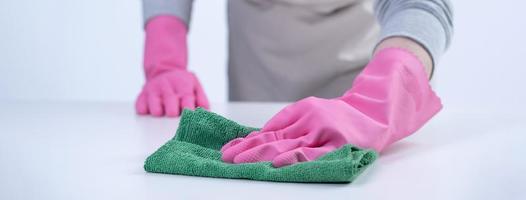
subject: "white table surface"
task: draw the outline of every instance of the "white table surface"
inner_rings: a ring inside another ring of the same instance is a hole
[[[468,111],[457,109],[445,109],[421,130],[414,135],[388,149],[373,166],[368,169],[352,184],[309,184],[281,183],[196,177],[147,173],[142,169],[145,158],[172,137],[177,127],[178,119],[143,117],[134,115],[131,103],[91,103],[71,102],[25,103],[0,103],[0,199],[179,199],[314,199],[512,199],[526,199],[526,163],[523,149],[526,139],[524,128],[525,116],[517,114],[492,112]],[[214,111],[247,125],[260,126],[285,104],[213,104]]]

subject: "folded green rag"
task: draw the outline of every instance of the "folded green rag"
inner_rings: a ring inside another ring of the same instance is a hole
[[[239,164],[224,163],[221,159],[220,148],[229,141],[238,137],[243,137],[258,129],[244,126],[198,107],[195,111],[184,110],[175,136],[146,159],[144,169],[149,172],[197,176],[212,177],[247,179],[266,181],[291,182],[351,182],[376,159],[377,155],[376,151],[360,149],[351,145],[346,145],[313,161],[299,163],[275,169],[270,162],[263,162]]]

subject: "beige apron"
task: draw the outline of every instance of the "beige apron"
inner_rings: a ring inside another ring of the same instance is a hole
[[[379,28],[373,15],[372,0],[229,0],[228,6],[229,38],[229,100],[234,101],[294,101],[309,96],[331,98],[339,96],[349,89],[354,78],[368,61],[378,36]]]

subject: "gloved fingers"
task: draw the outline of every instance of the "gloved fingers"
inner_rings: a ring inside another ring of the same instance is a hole
[[[223,161],[232,163],[235,157],[236,156],[242,152],[265,143],[269,143],[280,139],[276,137],[275,132],[264,132],[266,133],[261,133],[256,136],[249,138],[244,138],[239,142],[235,142],[238,144],[231,145],[230,144],[228,148],[222,148],[222,159]]]
[[[301,137],[300,138],[292,139],[279,140],[272,142],[263,144],[247,150],[238,154],[238,155],[234,157],[233,163],[246,163],[266,161],[272,161],[274,158],[282,153],[295,149],[305,144]]]
[[[195,75],[194,76],[195,93],[196,101],[196,105],[203,108],[208,109],[210,108],[209,102],[207,97],[202,86]]]
[[[184,108],[194,110],[195,108],[195,97],[191,95],[185,95],[187,96],[182,96],[180,102],[181,100],[181,110],[186,109]]]
[[[222,152],[229,148],[242,142],[248,139],[249,138],[257,136],[263,132],[257,131],[253,131],[245,137],[244,138],[242,137],[236,138],[230,141],[224,145],[222,147],[220,151]]]
[[[243,138],[243,137],[236,138],[230,141],[224,145],[222,147],[220,151],[222,152],[228,148],[230,148],[230,147],[240,143],[241,142],[247,139],[247,138],[255,136],[261,133],[262,132],[256,131],[252,131],[252,132],[247,135],[247,136]]]
[[[180,101],[168,79],[160,79],[162,81],[158,82],[159,86],[158,89],[160,90],[161,94],[163,109],[164,113],[163,114],[169,117],[175,117],[179,116],[180,112]]]
[[[261,131],[255,131],[249,134],[244,138],[243,137],[241,141],[256,137],[257,137],[263,134],[267,134],[271,132],[274,132],[276,138],[281,139],[292,139],[300,137],[304,135],[305,135],[305,127],[304,127],[299,123],[295,123],[291,125],[282,129],[274,131],[270,131],[265,132]]]
[[[169,95],[164,95],[163,97],[163,101],[165,113],[166,116],[171,117],[176,117],[180,115],[180,102],[178,96],[174,95],[176,94],[171,94]]]
[[[284,139],[290,139],[297,138],[303,136],[307,132],[305,128],[305,124],[300,123],[302,120],[299,121],[289,126],[279,130],[273,131],[267,131],[270,132],[275,132],[277,138]],[[249,134],[244,138],[242,139],[247,139],[255,137],[268,132],[258,131],[254,131]]]
[[[275,115],[265,124],[261,130],[261,131],[265,132],[269,131],[273,131],[277,130],[282,129],[294,123],[301,116],[297,110],[295,110],[295,104],[292,104],[287,106]]]
[[[292,139],[301,137],[305,135],[309,132],[308,131],[309,124],[307,124],[308,120],[305,118],[300,118],[300,119],[294,122],[288,126],[281,129],[279,129],[275,131],[278,138],[288,139]]]
[[[161,97],[159,94],[153,93],[147,93],[148,109],[150,114],[154,116],[162,116],[163,114],[162,102]]]
[[[146,96],[144,92],[141,92],[137,98],[136,101],[135,106],[137,114],[142,115],[147,115],[148,113],[148,106]]]
[[[331,151],[335,150],[335,148],[330,146],[324,146],[322,147],[300,147],[283,153],[275,157],[272,161],[272,165],[275,167],[281,167],[293,164],[300,162],[311,161],[316,159],[322,156]]]
[[[246,138],[236,138],[223,145],[220,151],[222,152],[231,147],[237,144],[238,144],[244,140]]]

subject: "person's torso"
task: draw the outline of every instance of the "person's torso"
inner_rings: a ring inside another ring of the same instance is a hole
[[[323,1],[301,0],[230,0],[228,9],[229,21],[229,47],[230,51],[229,66],[231,100],[282,100],[289,101],[311,95],[322,96],[332,96],[350,87],[351,82],[346,83],[353,78],[368,61],[378,36],[379,28],[373,15],[372,0],[327,0]],[[250,94],[255,89],[259,94]]]

